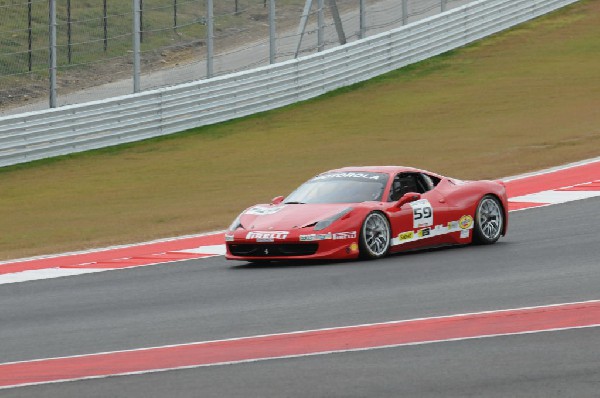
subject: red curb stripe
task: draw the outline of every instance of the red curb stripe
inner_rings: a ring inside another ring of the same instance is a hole
[[[555,171],[545,174],[534,175],[505,182],[507,193],[509,198],[550,190],[558,189],[563,187],[587,183],[591,181],[597,180],[600,173],[600,161],[586,164]]]
[[[170,241],[152,243],[114,249],[109,249],[102,251],[96,251],[85,253],[22,261],[13,262],[5,264],[0,264],[0,275],[5,274],[33,270],[61,267],[77,267],[83,264],[96,263],[110,261],[118,259],[147,256],[151,256],[158,253],[177,251],[204,246],[223,244],[224,240],[224,233],[217,233],[215,234],[189,238],[177,239]],[[152,264],[157,261],[147,260],[145,264]]]
[[[537,332],[584,327],[600,326],[600,301],[589,302],[461,315],[345,327],[216,341],[200,342],[188,344],[125,351],[12,363],[0,364],[0,388],[9,388],[18,386],[137,373],[143,373],[220,364],[296,356],[300,356],[452,340]]]

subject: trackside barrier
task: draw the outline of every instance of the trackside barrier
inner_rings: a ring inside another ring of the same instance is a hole
[[[126,143],[178,132],[188,129],[220,122],[280,107],[315,97],[332,90],[368,79],[451,50],[573,3],[578,0],[480,0],[397,29],[305,57],[251,70],[210,79],[110,99],[15,115],[0,118],[0,167],[46,158]]]

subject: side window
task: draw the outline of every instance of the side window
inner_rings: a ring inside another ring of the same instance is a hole
[[[440,182],[439,178],[422,173],[403,173],[396,175],[393,181],[389,197],[389,201],[398,201],[405,193],[412,192],[420,193],[422,194],[431,190]]]
[[[419,176],[423,186],[424,190],[424,192],[431,190],[439,183],[439,179],[435,177],[433,177],[423,173],[420,173]]]
[[[396,201],[400,199],[403,195],[409,192],[423,193],[429,189],[424,189],[424,184],[421,180],[420,176],[415,173],[403,173],[396,175],[393,181],[389,197],[389,201]]]

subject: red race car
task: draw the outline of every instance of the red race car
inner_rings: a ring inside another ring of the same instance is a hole
[[[351,167],[333,170],[320,174],[303,184],[287,197],[275,197],[271,203],[252,206],[239,215],[225,234],[227,259],[254,261],[299,259],[327,259],[380,258],[390,253],[418,248],[470,243],[493,244],[507,232],[508,208],[506,192],[502,182],[490,181],[463,181],[408,167],[382,166],[378,167]]]

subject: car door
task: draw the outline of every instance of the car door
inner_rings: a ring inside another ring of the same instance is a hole
[[[412,192],[420,194],[420,199],[405,204],[395,211],[390,213],[390,218],[392,229],[392,251],[439,245],[448,242],[448,238],[444,232],[449,220],[448,208],[443,193],[436,189],[436,184],[440,180],[426,174],[413,172],[415,173],[401,173],[395,176],[390,191],[389,202],[397,202],[405,193]]]

